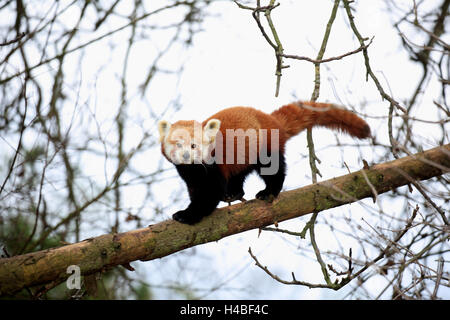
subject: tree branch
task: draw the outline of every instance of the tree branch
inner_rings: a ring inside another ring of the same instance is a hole
[[[148,227],[118,234],[109,234],[89,239],[73,244],[18,256],[0,259],[0,296],[13,293],[21,289],[54,281],[63,281],[70,275],[66,273],[68,265],[79,265],[82,274],[86,275],[105,270],[114,266],[121,265],[137,260],[146,261],[166,256],[181,250],[201,244],[218,240],[230,235],[265,226],[311,213],[321,211],[373,196],[373,187],[380,194],[410,183],[412,178],[416,181],[428,179],[450,171],[450,143],[427,151],[364,169],[364,174],[360,171],[297,189],[281,193],[277,199],[271,204],[258,200],[253,200],[216,210],[213,214],[194,226],[184,225],[172,220],[165,221]]]

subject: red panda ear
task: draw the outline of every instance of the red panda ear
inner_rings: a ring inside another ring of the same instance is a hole
[[[214,142],[218,131],[219,131],[221,123],[220,120],[216,119],[210,119],[205,125],[203,129],[203,134],[204,140],[205,140],[209,143],[210,143]]]
[[[162,142],[169,131],[171,126],[172,125],[168,122],[164,120],[162,120],[158,122],[158,128],[160,136],[159,141]]]

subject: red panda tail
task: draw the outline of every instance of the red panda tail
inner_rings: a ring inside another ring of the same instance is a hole
[[[271,115],[277,119],[282,124],[288,138],[296,135],[305,129],[316,126],[322,126],[327,128],[344,132],[361,139],[366,138],[370,136],[370,128],[366,122],[351,111],[339,108],[332,104],[309,102],[299,102],[286,105],[275,111]]]

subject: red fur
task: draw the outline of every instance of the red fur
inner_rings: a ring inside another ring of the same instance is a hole
[[[264,145],[271,151],[280,151],[284,153],[285,144],[288,139],[296,135],[305,129],[316,126],[322,126],[330,129],[342,131],[360,139],[370,137],[370,128],[366,122],[350,111],[339,108],[331,104],[308,102],[300,102],[286,105],[275,111],[270,114],[268,114],[250,107],[234,107],[225,109],[213,115],[202,123],[203,127],[209,119],[217,119],[221,121],[220,131],[223,137],[226,137],[226,129],[243,129],[244,131],[248,129],[254,129],[258,132],[259,129],[267,129],[268,135],[267,140]],[[237,164],[236,159],[236,151],[233,164],[225,164],[227,150],[232,147],[237,151],[237,139],[234,139],[233,147],[225,142],[223,150],[225,150],[224,154],[220,155],[216,154],[216,161],[219,157],[223,163],[218,165],[220,170],[226,179],[246,170],[249,166],[249,144],[246,137],[246,159],[245,164]],[[279,137],[278,150],[271,150],[271,142],[270,129],[279,129]],[[261,144],[258,137],[258,151]],[[224,143],[218,139],[217,143]]]
[[[338,107],[332,104],[309,102],[301,102],[287,105],[271,113],[271,115],[279,120],[282,124],[289,139],[303,130],[315,126],[322,126],[330,129],[342,131],[360,139],[370,137],[370,128],[365,121],[350,111]]]
[[[220,128],[221,135],[217,134],[215,156],[219,169],[226,180],[247,170],[250,165],[249,154],[259,155],[260,146],[265,146],[269,152],[279,152],[284,153],[285,144],[288,139],[306,129],[316,126],[320,126],[344,132],[359,139],[370,137],[370,128],[366,122],[350,111],[342,109],[330,104],[311,102],[299,102],[283,106],[270,114],[265,113],[250,107],[233,107],[225,109],[211,116],[202,123],[202,128],[211,119],[217,119],[221,121]],[[226,134],[228,129],[236,130],[241,128],[244,132],[249,129],[253,129],[258,143],[250,143],[249,138],[245,137],[245,161],[240,165],[237,161],[238,139],[227,143]],[[183,127],[193,132],[193,121],[178,121],[171,127]],[[279,136],[275,145],[276,150],[271,150],[271,129],[277,129]],[[259,129],[266,129],[267,134],[266,141],[260,141]],[[234,152],[234,158],[232,163],[226,164],[226,155]],[[218,145],[224,145],[221,154]],[[252,147],[258,150],[248,149]]]

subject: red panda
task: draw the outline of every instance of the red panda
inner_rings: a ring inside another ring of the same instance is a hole
[[[220,201],[229,202],[242,199],[244,194],[243,186],[246,176],[254,170],[259,170],[259,174],[266,184],[265,188],[256,194],[256,199],[273,200],[281,191],[285,177],[284,149],[287,140],[308,128],[319,126],[341,131],[360,139],[370,137],[370,129],[367,123],[352,112],[331,104],[311,102],[298,102],[283,106],[270,114],[248,107],[231,107],[218,112],[201,123],[194,120],[171,123],[162,120],[158,124],[162,153],[176,168],[180,176],[186,182],[191,202],[187,208],[174,214],[173,219],[182,223],[195,224],[214,210]]]

